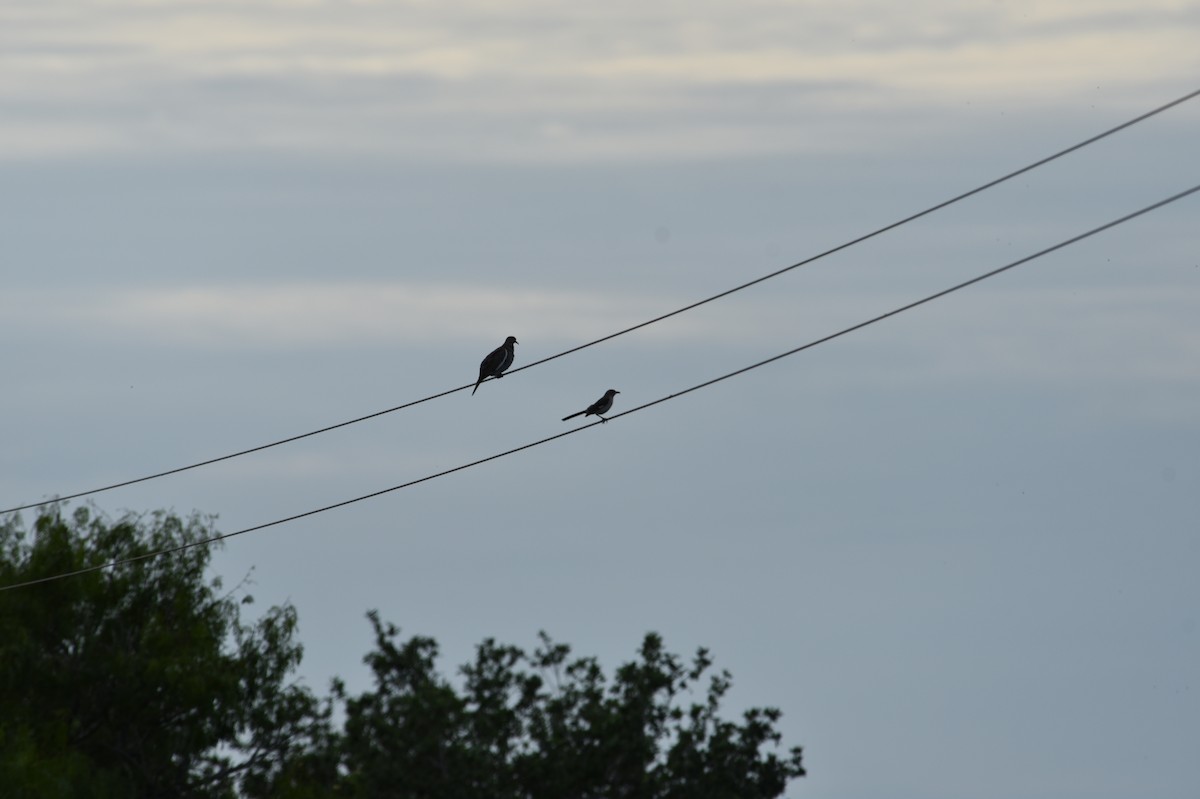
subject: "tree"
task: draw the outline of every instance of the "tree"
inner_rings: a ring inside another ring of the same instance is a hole
[[[345,710],[345,731],[332,742],[338,754],[323,758],[325,786],[336,796],[418,799],[484,797],[522,799],[625,797],[644,799],[749,799],[781,796],[790,780],[804,775],[800,747],[780,756],[768,750],[779,742],[777,709],[750,709],[739,724],[719,718],[719,705],[732,683],[728,672],[711,674],[712,658],[701,648],[688,665],[665,650],[659,635],[646,634],[637,659],[618,668],[609,680],[595,658],[571,658],[570,649],[542,634],[541,645],[531,654],[487,639],[477,649],[475,661],[461,668],[461,689],[436,673],[437,642],[427,637],[399,638],[399,630],[370,613],[376,648],[364,658],[374,674],[374,688],[354,697],[338,682],[334,694]],[[684,704],[683,699],[705,675],[709,675],[703,701]],[[311,789],[315,772],[307,769],[303,783]]]
[[[252,625],[241,621],[242,607],[252,601],[240,587],[223,593],[220,579],[207,579],[212,521],[162,512],[110,521],[85,507],[64,518],[61,507],[51,507],[27,530],[14,518],[0,523],[0,587],[103,565],[85,574],[0,592],[0,794],[6,799],[181,797],[188,799],[475,799],[764,799],[781,795],[791,779],[805,775],[799,747],[779,753],[778,710],[752,708],[737,722],[722,719],[718,711],[732,681],[701,648],[689,662],[667,652],[659,635],[647,634],[635,659],[607,675],[595,658],[578,657],[545,635],[532,653],[487,639],[453,682],[437,673],[437,641],[423,637],[401,638],[398,629],[370,612],[375,647],[365,658],[375,677],[372,689],[353,696],[339,680],[324,701],[289,680],[301,658],[292,606],[273,607]],[[332,723],[335,708],[345,720],[340,729]]]
[[[232,797],[240,780],[268,782],[299,741],[321,733],[324,713],[310,692],[286,681],[301,658],[293,607],[273,607],[253,625],[242,624],[239,610],[252,599],[221,592],[221,580],[205,581],[211,547],[204,545],[70,578],[0,593],[0,784],[6,797]],[[56,506],[42,513],[28,532],[13,518],[0,525],[0,586],[129,558],[211,538],[211,520],[163,513],[125,517],[113,523],[81,506],[67,519]]]

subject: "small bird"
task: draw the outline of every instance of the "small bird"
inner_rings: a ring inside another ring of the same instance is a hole
[[[501,378],[503,372],[509,368],[513,362],[515,356],[514,345],[519,343],[515,337],[509,335],[502,345],[487,355],[480,365],[479,377],[472,392],[472,396],[478,388],[479,384],[488,377]]]
[[[582,415],[597,415],[604,423],[608,420],[604,418],[603,414],[609,412],[613,404],[615,395],[621,392],[617,390],[609,389],[601,398],[582,411],[570,415],[563,418],[562,421],[566,421],[572,418]]]

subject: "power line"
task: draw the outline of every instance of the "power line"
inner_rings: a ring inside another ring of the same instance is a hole
[[[609,416],[608,421],[630,415],[740,375],[827,342],[963,289],[1153,211],[1200,191],[1200,183],[1188,189],[1024,257],[915,301],[789,350],[677,392]],[[0,587],[0,592],[36,585],[115,567],[214,543],[333,510],[436,479],[566,437],[605,422],[596,421],[527,444],[388,488],[262,524],[141,555]]]
[[[1198,89],[1055,153],[956,196],[793,264],[698,301],[640,323],[508,371],[509,375],[549,362],[681,314],[781,275],[851,247],[954,204],[1049,163],[1101,140],[1199,96]],[[396,412],[470,388],[473,383],[463,385],[396,406],[318,429],[187,465],[46,500],[2,509],[0,513],[11,513],[112,490],[172,475],[283,445]]]

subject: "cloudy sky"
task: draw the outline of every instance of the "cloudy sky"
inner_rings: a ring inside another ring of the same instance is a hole
[[[493,2],[9,0],[0,8],[0,335],[3,507],[165,470],[361,416],[473,381],[481,357],[514,334],[519,366],[700,299],[858,237],[1200,88],[1200,4],[1167,0],[952,2]],[[734,676],[733,704],[781,707],[786,743],[804,745],[809,773],[789,794],[843,799],[1195,797],[1200,715],[1200,200],[1195,196],[954,295],[743,376],[525,452],[350,507],[230,540],[214,563],[228,583],[251,573],[258,605],[292,601],[300,611],[304,680],[321,693],[334,674],[365,688],[366,610],[441,642],[449,670],[485,636],[532,647],[539,629],[615,666],[653,629],[680,653],[707,645]],[[1195,100],[979,196],[716,303],[491,384],[262,453],[94,497],[100,509],[214,512],[226,533],[402,483],[566,430],[560,419],[615,387],[625,410],[805,343],[1034,252],[1200,182],[1200,100]]]

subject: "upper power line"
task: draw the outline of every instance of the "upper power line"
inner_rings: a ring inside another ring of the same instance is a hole
[[[608,416],[609,421],[638,412],[738,376],[827,342],[963,289],[1151,212],[1200,191],[1199,184],[1190,188],[1009,263],[887,312],[794,348],[633,408]],[[596,421],[480,459],[384,489],[272,521],[200,540],[149,552],[133,557],[94,565],[0,587],[0,592],[41,584],[153,558],[216,542],[316,515],[420,484],[557,440],[602,423]]]
[[[1200,93],[1198,89],[1052,154],[969,190],[858,237],[780,269],[656,317],[508,371],[510,375],[571,354],[681,314],[761,283],[866,241],[973,196],[1088,146],[1197,97]],[[405,409],[470,388],[474,384],[466,383],[413,401],[307,432],[182,466],[41,501],[0,509],[0,513],[11,513],[42,506],[54,502],[74,499],[140,483],[236,458],[335,430]]]

